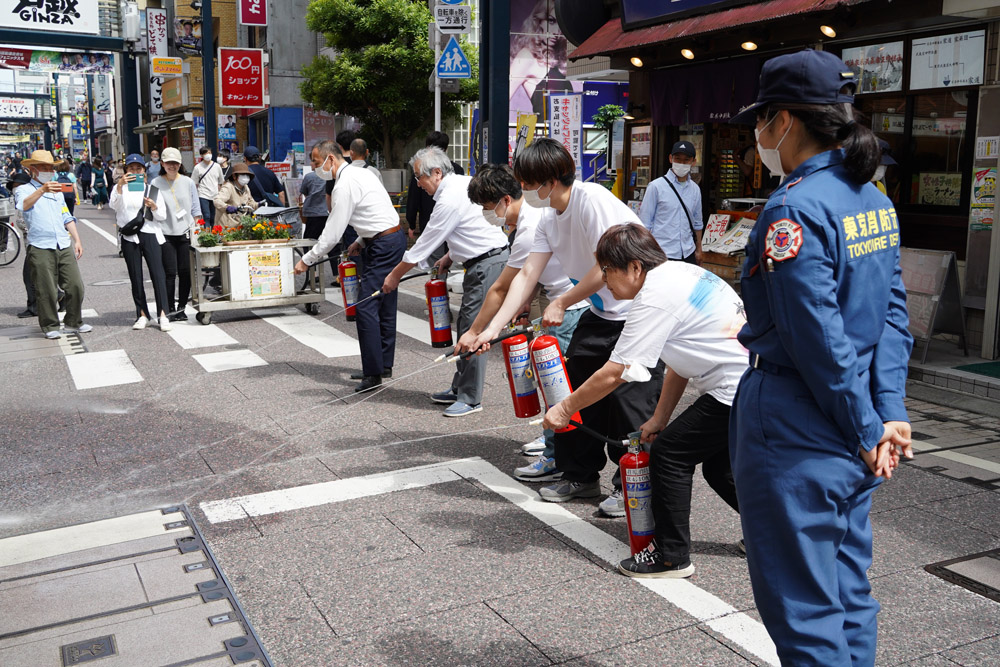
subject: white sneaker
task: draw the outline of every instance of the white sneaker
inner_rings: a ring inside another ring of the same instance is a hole
[[[514,472],[514,478],[521,481],[536,482],[560,480],[563,474],[557,469],[555,459],[540,455],[535,461],[525,466],[516,468]]]
[[[623,517],[626,513],[622,490],[616,489],[603,501],[598,506],[600,511],[605,515],[611,517]]]
[[[66,328],[66,333],[88,333],[94,330],[91,324],[83,323],[79,327],[73,328]]]
[[[140,316],[135,322],[132,327],[133,330],[141,330],[145,329],[148,323],[148,318],[145,316]]]
[[[45,333],[45,338],[53,340],[62,338],[59,331],[49,331]]]
[[[526,456],[537,456],[541,455],[545,448],[545,436],[543,435],[521,446],[521,453]]]
[[[161,316],[159,319],[159,329],[163,332],[167,332],[172,330],[172,326],[169,320],[166,316]]]

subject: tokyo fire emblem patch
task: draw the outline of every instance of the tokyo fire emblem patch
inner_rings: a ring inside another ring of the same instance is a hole
[[[804,240],[802,229],[800,225],[788,219],[782,219],[771,224],[768,230],[765,241],[765,256],[777,262],[796,257]]]

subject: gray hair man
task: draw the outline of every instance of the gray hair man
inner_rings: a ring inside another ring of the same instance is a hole
[[[411,249],[404,254],[402,260],[385,279],[382,289],[386,293],[394,291],[403,275],[418,264],[425,266],[432,252],[444,242],[448,242],[449,252],[435,265],[441,271],[446,270],[453,260],[464,264],[463,295],[457,323],[457,336],[461,337],[469,328],[482,306],[487,292],[505,267],[509,254],[507,238],[499,228],[488,223],[482,215],[482,207],[469,200],[468,189],[471,177],[455,174],[450,160],[440,148],[431,146],[418,151],[410,161],[419,186],[435,199],[435,206],[423,232]],[[481,410],[483,386],[487,361],[485,356],[475,356],[467,360],[459,360],[449,389],[431,395],[432,402],[450,405],[443,414],[448,417],[461,417]]]
[[[370,170],[351,168],[333,142],[322,142],[312,150],[317,176],[326,181],[336,179],[332,194],[332,208],[318,242],[295,266],[295,273],[301,274],[324,257],[343,235],[349,222],[359,235],[348,251],[349,256],[359,256],[361,280],[359,294],[363,296],[356,306],[356,322],[362,359],[362,372],[351,377],[362,379],[362,383],[355,388],[356,392],[368,391],[380,385],[383,377],[390,377],[394,359],[396,332],[397,294],[388,292],[374,298],[363,299],[380,288],[387,275],[401,261],[406,245],[406,235],[402,232],[398,216],[385,189]]]

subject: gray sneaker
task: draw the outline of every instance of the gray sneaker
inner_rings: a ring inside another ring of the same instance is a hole
[[[589,482],[580,482],[562,481],[559,483],[544,487],[539,490],[539,494],[542,500],[553,502],[565,502],[577,497],[582,498],[591,498],[599,496],[601,493],[599,481]]]
[[[599,510],[605,515],[611,517],[623,517],[626,513],[625,505],[623,497],[623,493],[621,489],[615,489],[606,499],[599,504]]]
[[[514,472],[514,478],[521,481],[538,482],[560,480],[563,474],[557,468],[554,458],[550,458],[540,455],[535,461],[525,466],[516,468]]]

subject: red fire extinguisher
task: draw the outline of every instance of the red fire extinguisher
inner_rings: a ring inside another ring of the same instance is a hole
[[[533,339],[529,346],[534,371],[547,410],[562,401],[572,393],[572,389],[565,363],[556,337],[548,335],[543,335]],[[578,411],[572,416],[571,421],[583,422]],[[573,430],[577,428],[571,424],[557,432],[561,433]]]
[[[651,502],[652,498],[649,465],[649,456],[640,446],[640,433],[630,433],[628,451],[620,460],[623,488],[623,495],[629,532],[630,547],[632,556],[646,548],[654,537],[654,521]]]
[[[343,298],[347,321],[354,321],[356,318],[356,311],[355,304],[359,301],[360,279],[358,275],[356,263],[349,259],[346,253],[341,254],[341,261],[338,267],[338,274]]]
[[[446,281],[438,278],[437,271],[432,269],[430,275],[430,279],[425,285],[425,292],[428,308],[432,347],[439,348],[452,346],[451,313]]]
[[[530,359],[528,338],[523,334],[502,340],[503,356],[506,364],[508,380],[515,412],[518,418],[531,417],[540,414],[540,407],[537,390],[534,386],[532,365]]]

